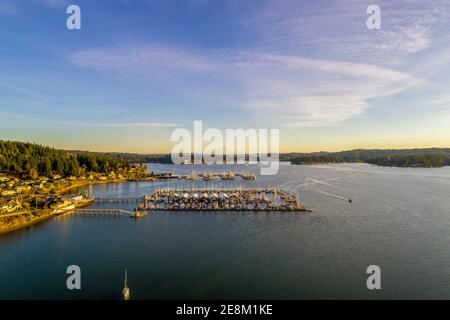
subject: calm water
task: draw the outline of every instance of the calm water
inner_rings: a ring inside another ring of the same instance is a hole
[[[128,267],[129,285],[133,299],[187,299],[191,298],[218,299],[234,298],[243,299],[365,298],[450,299],[450,168],[421,169],[380,168],[362,164],[341,164],[314,166],[282,166],[277,176],[259,176],[256,181],[243,181],[239,178],[227,185],[238,186],[279,186],[300,196],[302,202],[314,211],[310,213],[220,213],[156,212],[142,219],[94,217],[66,215],[28,229],[0,237],[0,299],[119,299],[123,283],[124,269]],[[165,181],[92,186],[87,189],[96,196],[140,196],[169,183]],[[66,267],[73,263],[82,268],[82,291],[66,290]],[[382,274],[382,291],[366,290],[366,267],[373,264],[380,265]],[[149,165],[156,172],[190,173],[193,166]],[[218,166],[206,168],[213,171],[258,171],[257,167]],[[121,208],[133,208],[133,204],[123,204]],[[200,164],[193,169],[202,172]]]

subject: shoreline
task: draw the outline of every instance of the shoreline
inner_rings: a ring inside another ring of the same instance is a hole
[[[39,223],[49,220],[54,217],[61,214],[56,214],[52,213],[41,217],[40,217],[33,219],[32,220],[22,224],[17,224],[4,228],[0,228],[0,235],[16,231],[23,229],[25,229]]]
[[[60,212],[52,212],[44,216],[35,218],[28,221],[24,223],[15,224],[10,226],[4,227],[0,227],[0,235],[16,231],[30,227],[39,223],[41,223],[63,214],[68,213],[74,210],[74,208],[66,211]],[[152,181],[157,181],[144,179],[139,180],[119,179],[116,180],[112,180],[89,182],[76,184],[69,187],[66,187],[57,191],[55,194],[62,195],[73,189],[91,185],[110,184],[137,181],[135,182]],[[92,200],[87,202],[79,204],[75,209],[83,207],[93,204]]]

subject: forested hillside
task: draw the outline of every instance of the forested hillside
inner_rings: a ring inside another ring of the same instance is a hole
[[[72,153],[36,144],[30,143],[7,141],[0,141],[0,171],[19,174],[34,178],[38,176],[47,176],[57,174],[63,176],[76,176],[88,172],[108,173],[126,167],[130,166],[128,161],[115,157],[103,154],[85,153]]]

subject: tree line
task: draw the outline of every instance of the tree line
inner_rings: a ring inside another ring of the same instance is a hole
[[[103,173],[107,173],[131,167],[130,162],[119,158],[103,154],[85,153],[73,153],[52,148],[32,143],[9,141],[4,141],[0,140],[0,171],[17,174],[35,179],[39,176],[59,175],[64,177],[71,176],[78,176],[90,172]]]
[[[172,164],[172,162],[170,154],[144,154],[132,153],[110,152],[96,152],[86,151],[72,150],[68,150],[68,152],[75,154],[84,154],[91,155],[108,156],[120,160],[124,162],[139,164],[140,163],[159,163]]]

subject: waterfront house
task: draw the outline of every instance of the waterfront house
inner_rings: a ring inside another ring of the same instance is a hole
[[[16,191],[14,190],[10,189],[8,190],[4,190],[1,194],[3,197],[12,196],[16,194]]]

